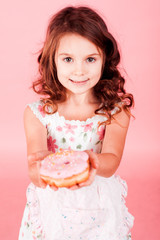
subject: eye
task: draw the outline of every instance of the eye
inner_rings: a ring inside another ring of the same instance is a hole
[[[67,57],[63,59],[65,62],[72,62],[73,61],[71,57]]]
[[[91,62],[91,63],[96,61],[96,59],[92,57],[88,57],[87,60],[87,62]]]

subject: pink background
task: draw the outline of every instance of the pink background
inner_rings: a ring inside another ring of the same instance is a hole
[[[29,88],[32,81],[37,75],[36,53],[42,46],[49,17],[58,10],[68,4],[85,4],[98,10],[102,15],[108,24],[110,30],[118,41],[122,55],[121,67],[123,73],[127,80],[127,90],[134,94],[136,103],[133,113],[137,119],[131,121],[124,153],[122,161],[118,172],[122,178],[126,179],[129,187],[127,202],[128,209],[135,217],[135,224],[132,232],[133,240],[139,240],[143,239],[148,240],[152,239],[156,240],[160,239],[160,230],[159,226],[160,218],[160,177],[159,173],[160,161],[159,138],[160,134],[159,121],[160,123],[159,104],[159,89],[160,85],[159,81],[160,31],[160,0],[136,0],[132,1],[126,0],[84,0],[80,1],[68,0],[70,1],[60,0],[56,1],[50,0],[31,0],[25,1],[17,0],[11,1],[7,0],[0,3],[0,80],[1,94],[0,92],[1,103],[0,110],[1,114],[0,135],[0,179],[1,195],[0,214],[1,218],[0,223],[0,239],[6,240],[17,239],[21,220],[25,203],[25,193],[29,180],[27,175],[26,146],[23,125],[23,112],[26,104],[38,98]]]

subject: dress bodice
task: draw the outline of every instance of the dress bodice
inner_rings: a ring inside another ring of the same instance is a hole
[[[98,153],[101,151],[105,130],[105,124],[100,125],[100,123],[107,121],[107,117],[103,115],[94,115],[93,117],[89,118],[85,121],[73,120],[67,120],[57,112],[53,114],[48,114],[44,113],[43,108],[43,104],[41,101],[37,101],[29,105],[31,109],[36,116],[47,129],[47,137],[48,149],[52,151],[52,152],[56,152],[61,149],[68,149],[84,151],[85,150],[91,150]]]

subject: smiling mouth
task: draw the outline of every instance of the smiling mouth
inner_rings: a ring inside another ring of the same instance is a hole
[[[70,81],[76,84],[86,84],[84,83],[88,82],[89,79],[81,81],[77,81],[70,79],[69,78]]]

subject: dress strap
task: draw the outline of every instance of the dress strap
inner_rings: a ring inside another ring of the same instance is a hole
[[[41,123],[45,126],[49,123],[50,115],[45,113],[43,110],[43,103],[40,99],[39,101],[36,101],[26,105],[30,107],[30,108],[38,119],[39,119]]]

